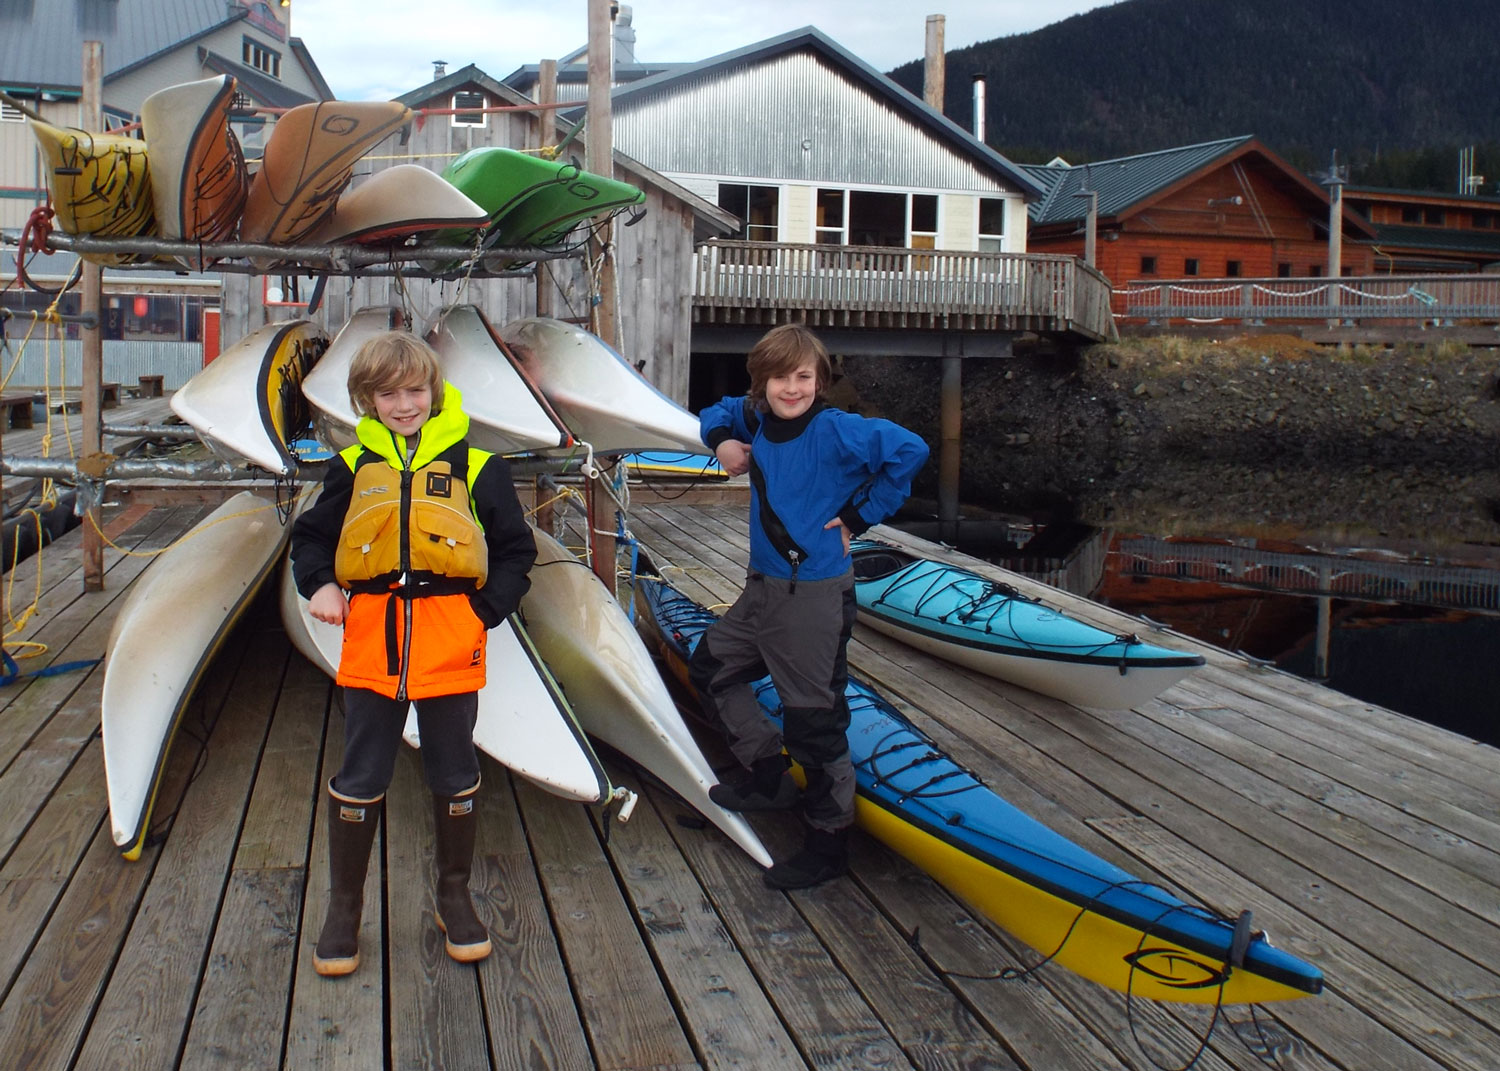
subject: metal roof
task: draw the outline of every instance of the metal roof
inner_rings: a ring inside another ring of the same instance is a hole
[[[291,108],[302,104],[314,102],[316,98],[297,92],[279,81],[220,54],[200,47],[199,56],[205,68],[234,76],[239,89],[259,104],[274,108]]]
[[[693,83],[709,81],[728,69],[763,63],[800,52],[810,52],[839,71],[908,122],[920,128],[985,171],[998,176],[1030,198],[1040,197],[1044,191],[1028,173],[850,52],[813,27],[806,27],[625,85],[617,86],[611,94],[616,114],[676,92]]]
[[[1020,165],[1032,180],[1046,189],[1046,196],[1028,207],[1032,224],[1048,224],[1082,220],[1087,216],[1087,199],[1073,195],[1090,190],[1098,193],[1097,213],[1100,218],[1115,216],[1252,142],[1254,138],[1247,135],[1076,166]]]
[[[20,88],[77,88],[81,81],[81,45],[84,40],[98,40],[103,44],[104,79],[225,24],[247,17],[246,9],[233,9],[223,0],[6,0],[0,5],[0,84]]]
[[[1500,232],[1457,228],[1413,225],[1377,225],[1375,245],[1411,250],[1424,250],[1481,254],[1490,259],[1500,259]]]

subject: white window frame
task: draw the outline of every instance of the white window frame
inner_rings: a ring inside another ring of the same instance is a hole
[[[815,244],[849,245],[849,222],[850,190],[845,187],[827,187],[819,186],[814,189],[813,202],[813,239]],[[819,225],[817,218],[820,196],[826,192],[836,193],[840,195],[841,221],[838,227]]]
[[[489,103],[487,95],[482,91],[457,91],[452,95],[450,108],[488,107]],[[487,128],[489,115],[486,111],[475,114],[460,114],[456,112],[450,115],[450,125],[483,129]],[[471,98],[478,98],[478,105],[468,102],[460,103],[460,97]]]
[[[242,61],[246,66],[275,79],[280,81],[281,57],[280,52],[247,35],[243,38],[242,53]]]
[[[977,234],[976,249],[982,252],[1006,252],[1006,236],[1005,229],[1009,212],[1009,202],[1004,198],[980,196],[976,221]],[[986,201],[992,201],[1000,205],[1000,215],[1001,231],[997,233],[983,231],[984,206]],[[986,242],[995,244],[995,249],[986,249]]]

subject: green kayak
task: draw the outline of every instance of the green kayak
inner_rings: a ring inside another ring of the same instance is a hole
[[[496,218],[486,239],[489,245],[548,247],[560,243],[579,222],[587,218],[644,202],[644,191],[626,183],[585,171],[574,173],[570,181],[554,183],[535,190]]]
[[[442,177],[488,212],[486,244],[495,244],[493,226],[498,219],[514,210],[527,199],[550,186],[567,186],[581,175],[580,167],[568,161],[542,159],[536,155],[498,146],[485,146],[472,149],[460,155],[442,173]],[[451,245],[468,245],[473,230],[451,229],[433,235],[430,244]]]

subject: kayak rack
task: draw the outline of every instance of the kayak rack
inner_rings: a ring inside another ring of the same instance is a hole
[[[43,248],[47,252],[70,252],[79,255],[133,255],[153,258],[140,263],[111,265],[111,270],[162,270],[163,266],[156,258],[175,258],[206,265],[204,271],[241,274],[277,274],[288,268],[307,269],[309,274],[364,276],[399,276],[438,279],[531,277],[534,262],[583,257],[582,248],[555,250],[528,247],[420,246],[371,247],[356,244],[296,245],[237,242],[186,242],[147,237],[103,238],[49,232]],[[433,263],[444,265],[434,270]]]

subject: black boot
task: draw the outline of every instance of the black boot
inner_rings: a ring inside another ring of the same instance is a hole
[[[321,976],[341,976],[354,972],[359,964],[358,937],[368,862],[382,807],[383,797],[365,800],[344,796],[335,791],[330,781],[328,835],[330,874],[330,893],[326,918],[313,955],[314,970]]]
[[[437,882],[436,886],[437,926],[445,933],[445,948],[451,958],[466,963],[482,960],[490,954],[492,947],[488,931],[475,912],[468,888],[477,829],[474,806],[479,785],[455,796],[434,795]]]
[[[811,887],[845,874],[848,868],[848,847],[849,827],[827,832],[809,826],[802,848],[789,859],[776,863],[764,873],[764,882],[771,887],[785,890]]]
[[[782,752],[753,761],[747,776],[735,782],[718,784],[711,787],[708,794],[711,801],[728,810],[739,812],[790,810],[799,805],[800,791],[788,771],[790,761]]]

